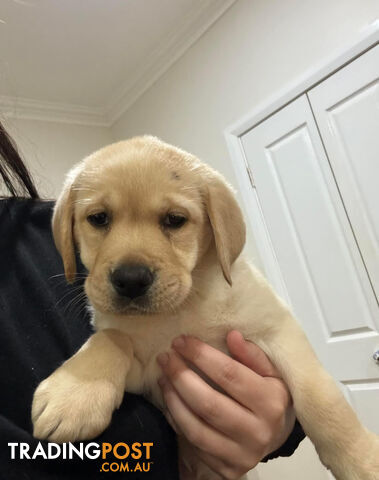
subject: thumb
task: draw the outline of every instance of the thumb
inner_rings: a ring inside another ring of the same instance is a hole
[[[255,344],[244,339],[240,332],[233,330],[228,333],[226,340],[229,351],[233,358],[240,362],[260,375],[264,377],[280,377],[279,373],[264,352]]]

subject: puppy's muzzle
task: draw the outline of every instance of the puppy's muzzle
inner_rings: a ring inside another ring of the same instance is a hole
[[[110,275],[110,281],[118,295],[122,297],[126,300],[133,300],[146,294],[154,280],[154,275],[146,265],[140,264],[124,264],[115,268]]]

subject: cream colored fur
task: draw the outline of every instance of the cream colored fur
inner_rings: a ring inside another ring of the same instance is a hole
[[[321,366],[301,328],[283,301],[278,298],[261,274],[240,256],[245,238],[245,230],[241,213],[231,190],[221,176],[191,155],[151,137],[140,137],[107,147],[87,158],[71,171],[55,209],[53,224],[55,241],[63,259],[67,278],[72,281],[75,277],[74,244],[90,273],[84,288],[94,309],[93,322],[97,331],[73,357],[67,361],[39,386],[34,397],[32,413],[35,437],[61,442],[93,438],[109,425],[113,411],[120,405],[124,391],[146,394],[160,408],[164,408],[157,380],[161,372],[155,360],[158,353],[169,350],[173,339],[180,334],[191,334],[226,352],[225,336],[232,328],[241,331],[245,338],[258,344],[272,360],[290,389],[298,419],[315,446],[322,462],[330,469],[338,480],[379,480],[379,439],[362,426],[332,379]],[[149,304],[131,312],[116,305],[109,280],[109,270],[122,261],[142,261],[154,267],[159,273]],[[163,232],[159,224],[160,214],[173,209],[189,216],[189,223],[176,232]],[[194,471],[194,478],[219,478],[199,462],[187,442],[180,438],[181,448]],[[99,232],[87,222],[87,216],[100,210],[112,211],[110,230]],[[201,438],[192,438],[194,443],[201,442]]]

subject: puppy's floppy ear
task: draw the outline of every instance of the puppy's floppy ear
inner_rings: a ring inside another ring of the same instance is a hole
[[[72,188],[73,180],[67,179],[62,192],[57,201],[54,210],[52,221],[52,226],[54,241],[58,251],[62,257],[66,279],[71,284],[75,278],[76,270],[75,248],[73,232],[74,212],[74,197]]]
[[[231,267],[241,252],[245,242],[246,234],[246,229],[241,210],[231,189],[223,180],[221,177],[213,175],[206,187],[206,208],[213,232],[217,254],[225,279],[232,286],[231,271]]]

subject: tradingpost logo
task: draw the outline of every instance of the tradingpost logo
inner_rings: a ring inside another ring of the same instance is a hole
[[[105,442],[99,443],[94,442],[86,443],[67,443],[59,444],[51,442],[43,445],[40,441],[33,450],[27,442],[9,442],[10,454],[12,460],[19,459],[33,460],[38,459],[50,460],[59,459],[70,460],[76,458],[94,460],[99,459],[102,461],[100,471],[105,472],[149,472],[154,462],[151,460],[152,456],[153,442],[135,442],[131,444],[120,442],[113,444]]]

